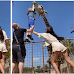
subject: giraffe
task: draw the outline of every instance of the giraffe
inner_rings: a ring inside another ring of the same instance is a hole
[[[42,5],[39,5],[35,2],[33,2],[34,5],[37,11],[39,16],[40,16],[40,14],[43,19],[45,23],[46,27],[50,27],[50,25],[45,15],[45,14],[49,14],[44,10]],[[51,61],[52,49],[52,45],[48,45],[50,46],[47,46],[47,48],[49,55],[49,62],[48,60],[49,64],[49,74],[51,71],[50,72],[51,66]],[[57,62],[59,70],[60,70],[60,66],[59,68],[60,64],[61,59],[59,57],[61,56],[59,56]],[[59,37],[59,41],[65,40],[64,39],[64,37]]]
[[[39,16],[38,17],[41,15],[45,23],[46,27],[50,27],[50,25],[46,17],[45,18],[45,14],[49,14],[44,10],[43,11],[43,6],[41,5],[39,5],[35,2],[33,2],[34,5],[37,11]],[[51,64],[51,57],[52,53],[51,49],[52,51],[52,46],[50,45],[48,46],[47,47],[48,53],[50,54],[49,57],[49,62],[48,60],[49,64],[49,72],[50,74]]]
[[[49,13],[44,10],[42,5],[39,5],[35,2],[33,2],[34,5],[40,17],[40,15],[41,15],[45,23],[46,27],[50,27],[50,25],[45,15],[46,14],[47,14]]]
[[[34,1],[33,3],[37,11],[39,16],[40,16],[40,14],[43,19],[45,23],[46,27],[50,27],[50,24],[47,19],[45,15],[46,14],[48,14],[48,12],[43,9],[43,6],[38,4]],[[61,41],[64,40],[64,37],[59,37],[60,42]]]

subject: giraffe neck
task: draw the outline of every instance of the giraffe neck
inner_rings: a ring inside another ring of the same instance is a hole
[[[50,25],[47,19],[44,14],[41,14],[42,17],[46,25],[46,27],[49,27]]]
[[[50,25],[44,14],[45,13],[39,15],[43,16],[42,17],[46,25],[46,27],[49,27]],[[39,5],[36,3],[35,6],[36,7]]]

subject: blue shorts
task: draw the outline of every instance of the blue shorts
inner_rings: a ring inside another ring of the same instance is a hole
[[[29,20],[28,29],[30,29],[33,24],[34,26],[34,20]]]

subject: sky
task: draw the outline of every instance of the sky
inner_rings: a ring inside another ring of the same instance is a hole
[[[48,15],[45,15],[48,21],[53,28],[53,29],[58,36],[66,38],[74,38],[74,34],[72,33],[71,35],[71,31],[74,29],[69,27],[73,26],[71,25],[74,24],[74,2],[72,1],[73,2],[69,1],[70,2],[66,1],[61,1],[63,2],[59,1],[43,1],[45,2],[41,1],[36,1],[36,2],[44,7],[44,11],[45,9],[48,13]],[[32,7],[33,3],[32,5],[32,1],[15,1],[13,2],[12,11],[12,23],[15,22],[17,22],[21,28],[28,28],[28,19],[27,14],[29,6],[30,7]],[[37,15],[36,13],[35,18],[36,19],[35,22],[34,26],[35,26],[34,32],[35,31],[39,33],[43,33],[45,32],[45,28],[46,28],[45,24],[41,16],[38,18],[38,13],[36,11]],[[33,41],[43,41],[43,39],[39,39],[36,35],[32,34],[32,35],[34,39]],[[38,61],[40,59],[40,55],[39,57],[35,57],[35,54],[33,59]],[[28,53],[32,50],[29,49],[31,48],[26,46],[27,47],[27,51]],[[26,61],[28,56],[29,56],[31,55],[27,54],[25,61]],[[48,53],[45,58],[47,59],[48,57]],[[36,50],[41,49],[42,51],[41,45],[40,48],[39,48]],[[37,52],[36,53],[33,49],[34,54],[38,53]],[[44,51],[47,51],[45,47]],[[41,54],[43,53],[40,53],[37,55]],[[27,60],[29,61],[32,59]],[[13,33],[13,28],[12,31]],[[25,40],[25,37],[24,38]]]
[[[0,25],[2,29],[6,32],[8,38],[10,38],[10,1],[0,1]]]
[[[74,36],[73,37],[74,34],[71,34],[71,32],[73,29],[69,27],[73,26],[71,25],[74,24],[74,13],[73,15],[74,11],[74,2],[72,2],[68,1],[70,2],[65,1],[67,2],[63,1],[62,2],[58,1],[54,2],[55,1],[43,1],[45,2],[41,1],[37,1],[38,4],[43,5],[45,11],[46,10],[48,12],[48,16],[47,14],[46,17],[48,21],[53,28],[53,29],[58,36],[61,36],[65,38],[73,38]],[[28,19],[27,14],[29,6],[30,7],[32,7],[32,1],[21,1],[17,2],[19,1],[15,1],[13,2],[12,11],[12,22],[17,22],[20,26],[22,28],[27,28],[28,26]],[[35,20],[36,18],[35,23],[35,31],[41,33],[45,32],[45,28],[46,28],[45,24],[41,16],[38,18],[38,14],[36,15],[35,16]],[[38,36],[33,35],[34,41],[39,41],[42,40],[37,37]]]

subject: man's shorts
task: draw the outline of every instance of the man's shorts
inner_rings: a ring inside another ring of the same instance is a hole
[[[16,48],[18,47],[14,45],[12,45],[12,51],[13,59],[13,63],[15,63],[19,62],[17,63],[22,62],[24,63],[25,55],[26,52],[24,51],[22,51]],[[21,46],[21,49],[23,49],[23,46]]]
[[[34,20],[29,20],[28,27],[29,30],[33,24],[34,26]]]

